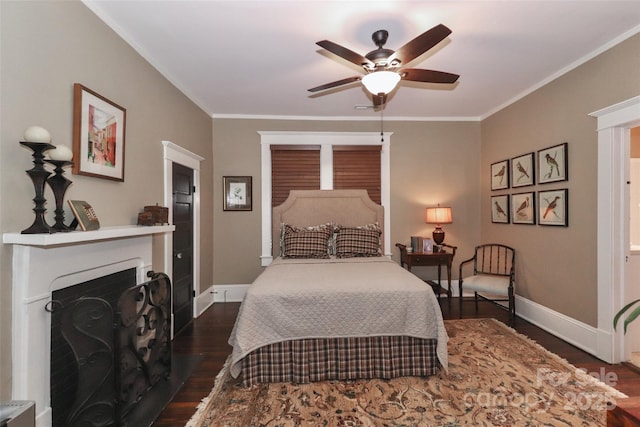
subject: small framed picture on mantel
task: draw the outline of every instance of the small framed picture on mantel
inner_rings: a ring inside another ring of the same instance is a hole
[[[100,222],[92,206],[85,201],[75,200],[68,200],[69,205],[75,218],[70,227],[70,228],[75,229],[74,225],[77,223],[82,231],[88,231],[100,229]]]

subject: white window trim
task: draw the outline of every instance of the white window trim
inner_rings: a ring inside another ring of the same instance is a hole
[[[262,237],[262,249],[261,262],[262,266],[268,266],[272,261],[272,218],[271,197],[272,181],[271,158],[271,145],[317,145],[321,147],[320,156],[321,160],[320,189],[333,189],[333,181],[332,146],[337,145],[381,145],[381,205],[385,208],[384,225],[384,252],[386,256],[391,256],[390,241],[390,139],[393,132],[383,133],[382,139],[380,133],[376,132],[308,132],[282,131],[259,131],[261,139],[261,158],[262,166],[261,170]]]

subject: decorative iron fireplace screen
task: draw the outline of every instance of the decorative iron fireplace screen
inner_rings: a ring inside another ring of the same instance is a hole
[[[54,427],[124,425],[127,415],[143,397],[159,380],[169,377],[171,369],[170,314],[171,282],[164,273],[148,273],[152,280],[136,286],[130,286],[132,279],[135,284],[135,269],[108,276],[107,284],[101,286],[109,289],[102,298],[89,293],[74,299],[56,299],[56,292],[49,309],[52,313],[52,358],[51,391],[52,423]],[[63,341],[56,339],[56,327]],[[114,297],[114,291],[119,287],[119,293]],[[92,293],[101,291],[93,288]]]

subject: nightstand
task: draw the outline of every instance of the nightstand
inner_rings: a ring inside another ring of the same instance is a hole
[[[451,273],[453,260],[457,247],[445,244],[441,244],[442,248],[439,252],[408,252],[406,246],[397,242],[396,245],[400,251],[400,263],[402,267],[406,267],[409,272],[413,266],[438,266],[438,281],[428,280],[424,281],[431,285],[439,300],[442,292],[441,281],[441,268],[443,264],[447,267],[447,272],[448,288],[446,292],[450,304],[451,301]]]

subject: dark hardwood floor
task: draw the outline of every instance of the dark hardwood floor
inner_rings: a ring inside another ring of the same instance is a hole
[[[208,395],[213,386],[215,378],[232,349],[227,343],[240,303],[220,303],[213,306],[190,324],[175,337],[173,343],[173,351],[177,354],[187,354],[202,355],[203,359],[198,368],[160,415],[153,426],[182,427],[191,417],[200,401]],[[530,323],[518,318],[513,326],[517,331],[527,336],[552,352],[567,360],[575,366],[584,369],[591,373],[608,375],[607,379],[617,378],[616,388],[629,396],[640,396],[640,373],[623,364],[610,365],[561,340]],[[472,302],[465,302],[464,318],[493,317],[508,324],[508,313],[490,303],[481,303],[479,313],[476,314]],[[441,303],[444,319],[459,319],[458,300],[454,298],[450,308],[446,298],[442,298]]]

